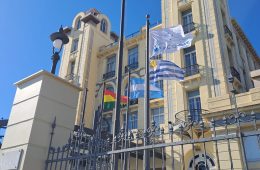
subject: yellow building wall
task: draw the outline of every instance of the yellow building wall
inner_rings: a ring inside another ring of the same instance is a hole
[[[230,73],[230,63],[227,48],[231,48],[232,54],[232,60],[236,66],[239,65],[239,60],[247,58],[246,63],[246,72],[248,76],[251,70],[259,68],[259,61],[255,59],[244,41],[245,39],[240,37],[239,33],[234,30],[230,19],[227,2],[218,0],[188,0],[184,1],[176,0],[162,0],[162,24],[151,29],[157,29],[175,26],[181,24],[181,12],[191,8],[194,21],[196,28],[192,33],[194,36],[193,44],[196,48],[196,52],[197,62],[200,66],[200,73],[186,77],[183,82],[171,81],[164,81],[164,98],[160,100],[151,101],[151,108],[164,107],[165,128],[167,129],[168,125],[168,121],[175,123],[175,113],[188,109],[187,92],[198,89],[200,93],[201,104],[201,108],[207,110],[209,114],[203,116],[205,120],[209,120],[213,117],[223,116],[224,111],[230,113],[233,108],[229,92],[230,88],[227,77]],[[60,76],[65,78],[69,71],[69,61],[76,59],[77,74],[79,75],[79,83],[81,87],[88,87],[88,93],[85,117],[85,126],[89,128],[93,127],[94,112],[101,103],[102,89],[100,85],[103,81],[103,75],[106,71],[107,58],[118,53],[118,43],[105,47],[114,41],[108,36],[99,31],[99,24],[95,26],[88,24],[84,28],[85,32],[83,37],[83,30],[71,32],[69,44],[65,46],[60,71]],[[139,67],[132,74],[133,77],[143,77],[145,73],[143,69],[145,65],[145,51],[146,47],[145,38],[145,28],[141,28],[140,34],[125,40],[122,70],[123,74],[122,89],[121,93],[123,96],[125,87],[127,83],[127,74],[125,74],[125,68],[128,64],[128,50],[138,45],[138,59]],[[253,87],[252,82],[248,83],[248,89],[245,86],[246,81],[236,81],[236,88],[241,93],[237,95],[237,100],[239,109],[248,113],[253,109],[259,111],[260,104],[258,99],[260,91],[258,88],[249,89]],[[219,142],[219,152],[221,169],[229,169],[229,154],[227,151],[227,144],[224,142]],[[231,141],[232,149],[232,155],[235,169],[242,169],[239,142],[235,141]],[[185,67],[184,54],[183,50],[172,54],[163,55],[163,59],[171,60],[182,68]],[[143,117],[144,103],[143,99],[138,99],[138,105],[130,106],[130,112],[138,110],[138,128],[143,128]],[[72,39],[79,36],[79,44],[83,43],[82,47],[76,52],[72,54],[70,52]],[[224,25],[222,15],[223,11],[225,13],[227,24],[230,29],[233,33],[233,40],[230,41],[224,31]],[[206,144],[207,150],[210,157],[216,161],[215,144],[211,142]],[[192,157],[191,146],[185,146],[185,166],[187,167]],[[176,168],[182,165],[180,155],[180,147],[175,147]],[[80,100],[78,105],[77,124],[79,123],[83,98],[81,93]],[[106,80],[106,84],[113,86],[116,90],[116,81],[115,77]],[[198,145],[196,153],[203,153],[203,145]],[[115,114],[115,109],[104,113],[105,116]],[[171,161],[168,156],[166,160],[167,167],[171,167]],[[237,68],[240,73],[242,79],[250,80],[250,77],[243,77],[241,73],[241,68]],[[78,16],[84,16],[84,13],[79,13],[75,18],[73,24],[74,26]],[[250,163],[251,168],[259,165],[256,163]],[[170,153],[170,148],[166,148],[167,155]],[[100,15],[99,19],[104,17],[109,21],[106,16]],[[121,126],[123,122],[123,118],[121,115]],[[94,40],[89,40],[92,35]],[[122,109],[122,114],[127,110]],[[238,48],[238,44],[241,46],[244,48]],[[256,62],[255,67],[252,63]],[[179,138],[174,139],[179,141]],[[249,53],[248,57],[245,55]],[[92,47],[89,46],[93,43]]]

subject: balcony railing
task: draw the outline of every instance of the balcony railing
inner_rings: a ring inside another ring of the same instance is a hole
[[[73,81],[78,83],[79,81],[79,76],[73,73],[71,73],[66,76],[65,77],[66,80]]]
[[[233,39],[233,36],[231,31],[226,24],[225,26],[224,24],[224,30],[226,35],[230,36],[231,39]]]
[[[107,49],[109,49],[113,47],[118,45],[118,41],[116,41],[107,45],[102,46],[99,48],[99,52],[101,52]],[[131,39],[141,34],[142,32],[142,30],[138,31],[137,31],[128,35],[125,37],[127,41],[128,40]],[[160,19],[159,21],[155,22],[156,23],[150,24],[150,26],[151,28],[161,24],[162,23]]]
[[[184,110],[179,112],[175,114],[175,124],[179,124],[183,122],[187,122],[192,121],[196,123],[197,123],[203,120],[203,119],[202,115],[208,113],[208,111],[203,109],[191,109],[189,110]]]
[[[114,42],[109,44],[105,46],[101,46],[99,49],[100,52],[113,47],[114,46],[118,45],[118,41],[116,41]]]
[[[183,7],[184,8],[189,5],[190,2],[191,4],[192,0],[178,0],[178,7],[181,8]]]
[[[154,27],[161,24],[162,22],[163,21],[159,20],[155,22],[151,24],[150,23],[150,28]]]
[[[191,1],[192,0],[178,0],[178,3],[187,3]]]
[[[233,67],[230,67],[231,72],[232,76],[236,77],[241,83],[241,80],[239,72],[232,66]]]
[[[111,78],[115,76],[115,71],[110,71],[112,72],[108,72],[104,74],[103,75],[103,79],[105,80]]]
[[[137,62],[135,63],[133,63],[129,65],[125,66],[125,73],[127,73],[129,68],[131,69],[129,70],[133,70],[138,68],[139,67],[139,63]]]
[[[184,68],[185,72],[185,75],[184,76],[186,77],[194,75],[199,73],[200,72],[199,65],[197,64],[189,66],[188,66]]]
[[[137,31],[126,36],[126,40],[133,38],[141,34],[142,32],[142,30],[138,31]],[[150,24],[150,28],[157,26],[157,25],[161,24],[161,20],[158,21],[154,23]]]
[[[137,36],[141,34],[141,31],[137,31],[133,33],[126,36],[126,38],[127,40]]]
[[[130,105],[133,105],[138,104],[138,99],[131,99],[130,101]]]
[[[193,21],[192,23],[191,23],[184,25],[183,24],[183,29],[185,34],[191,32],[195,30],[195,25]]]

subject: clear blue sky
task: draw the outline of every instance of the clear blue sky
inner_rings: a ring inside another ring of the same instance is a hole
[[[96,8],[109,17],[112,23],[112,29],[118,33],[119,31],[120,0],[0,0],[0,58],[1,63],[0,72],[1,76],[0,91],[0,117],[8,118],[16,89],[13,83],[41,69],[50,70],[51,64],[51,52],[52,44],[49,39],[49,34],[58,29],[60,25],[71,25],[72,20],[77,13],[92,8]],[[260,0],[229,0],[231,12],[232,16],[237,19],[240,24],[256,49],[260,54],[260,45],[257,41],[260,36],[259,30],[260,26],[260,16],[259,12]],[[160,4],[161,0],[127,0],[126,19],[126,29],[125,33],[129,34],[138,30],[141,26],[145,24],[145,14],[151,13],[151,23],[161,19]]]

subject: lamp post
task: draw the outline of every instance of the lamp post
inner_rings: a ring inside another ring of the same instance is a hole
[[[235,109],[235,116],[236,122],[238,129],[239,139],[242,150],[241,148],[242,155],[242,159],[244,164],[244,169],[247,170],[248,170],[248,166],[247,161],[246,154],[243,137],[241,130],[240,120],[241,116],[240,114],[237,106],[236,93],[237,92],[235,88],[234,87],[234,78],[232,74],[231,73],[228,77],[228,82],[232,85],[232,89],[229,91],[232,93],[232,97],[234,101]]]
[[[51,73],[54,74],[55,74],[57,64],[60,58],[59,53],[61,52],[63,45],[68,43],[69,41],[69,40],[68,36],[64,33],[63,28],[62,26],[61,26],[58,32],[55,32],[50,35],[50,38],[53,43],[53,48],[52,53],[53,51],[52,59],[53,63],[52,64]]]

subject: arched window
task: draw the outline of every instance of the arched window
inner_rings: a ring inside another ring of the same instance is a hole
[[[107,21],[104,19],[101,20],[100,30],[105,33],[107,32]]]
[[[80,17],[77,21],[76,25],[76,29],[79,30],[81,27],[81,19]]]

